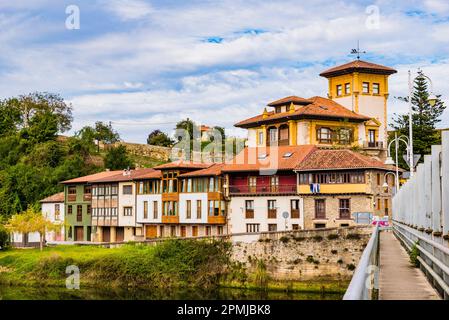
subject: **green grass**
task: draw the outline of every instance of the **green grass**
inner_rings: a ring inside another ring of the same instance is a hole
[[[228,244],[221,242],[217,242],[169,240],[155,246],[137,245],[125,245],[119,248],[110,249],[91,246],[60,246],[53,248],[45,248],[43,252],[35,249],[18,249],[0,252],[0,283],[13,285],[18,284],[22,285],[57,286],[64,285],[67,276],[65,272],[68,265],[76,265],[80,270],[80,280],[83,285],[114,287],[118,286],[143,287],[187,287],[191,286],[212,287],[218,285],[218,280],[228,262]]]

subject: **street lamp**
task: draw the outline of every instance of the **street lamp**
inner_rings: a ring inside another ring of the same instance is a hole
[[[387,172],[384,176],[384,181],[385,181],[383,185],[381,186],[385,189],[388,189],[389,186],[387,182],[387,178],[388,174],[393,174],[391,175],[395,176],[397,182],[395,183],[397,183],[395,191],[395,195],[396,194],[399,188],[398,181],[398,174],[396,173],[391,172]]]
[[[410,153],[409,160],[410,174],[410,178],[413,177],[414,169],[414,161],[413,144],[413,140],[412,117],[412,93],[413,89],[412,82],[414,82],[418,76],[417,76],[412,80],[411,72],[409,69],[408,74],[409,95],[408,99],[409,109],[409,135]],[[431,87],[430,94],[428,98],[428,101],[431,106],[433,106],[436,104],[437,98],[435,94],[433,92],[433,84],[431,79],[427,76],[423,74],[420,75],[423,76],[429,81]]]
[[[396,131],[395,133],[395,139],[391,141],[390,142],[387,149],[387,158],[384,164],[389,165],[395,165],[396,167],[396,187],[398,191],[399,189],[399,178],[398,159],[398,146],[401,141],[406,145],[407,151],[408,156],[410,157],[409,150],[409,142],[407,137],[406,136],[402,136],[398,137]],[[395,143],[395,163],[393,160],[390,153],[391,146],[394,141]],[[411,173],[411,169],[410,167],[410,171]]]

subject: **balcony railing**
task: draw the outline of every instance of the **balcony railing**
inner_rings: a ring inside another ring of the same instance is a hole
[[[244,194],[293,194],[297,193],[297,185],[286,185],[268,186],[270,185],[264,186],[249,186],[243,185],[245,186],[229,186],[229,192],[231,195]]]
[[[364,141],[363,146],[365,148],[382,149],[383,149],[383,141],[376,141],[372,142],[368,141]]]

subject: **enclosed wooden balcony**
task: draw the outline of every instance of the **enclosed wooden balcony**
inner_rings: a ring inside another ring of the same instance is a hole
[[[208,216],[208,223],[211,224],[225,224],[226,222],[226,217],[224,216]]]
[[[179,216],[171,216],[163,215],[161,218],[162,223],[173,224],[178,224],[179,222]]]
[[[297,185],[275,185],[269,186],[271,185],[252,186],[242,185],[244,186],[231,185],[229,188],[229,195],[268,195],[291,194],[297,194]]]

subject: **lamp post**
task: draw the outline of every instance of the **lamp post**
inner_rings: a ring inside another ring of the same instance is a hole
[[[387,172],[384,176],[384,181],[385,181],[383,185],[382,186],[384,189],[389,187],[388,183],[387,182],[387,178],[388,174],[391,174],[395,176],[397,182],[398,180],[398,174],[396,173],[391,172]],[[399,187],[398,186],[395,193],[397,193],[397,191]]]
[[[399,183],[398,154],[398,150],[399,142],[403,142],[406,146],[407,153],[409,158],[410,158],[409,138],[403,135],[399,137],[397,136],[397,132],[395,132],[395,139],[391,141],[388,145],[387,152],[387,158],[385,162],[383,162],[387,165],[395,165],[396,167],[396,187],[398,191],[400,186]],[[390,153],[391,153],[391,146],[394,141],[395,143],[395,163],[393,160]]]
[[[413,177],[414,169],[414,162],[413,143],[413,139],[412,116],[412,104],[413,82],[419,77],[417,76],[412,80],[411,72],[409,69],[408,74],[408,78],[409,94],[408,98],[409,114],[409,137],[410,151],[409,162],[410,174],[410,178]],[[421,73],[421,76],[425,77],[429,82],[431,87],[430,94],[428,98],[428,101],[432,107],[435,105],[437,98],[433,93],[433,85],[432,80],[427,76]]]

